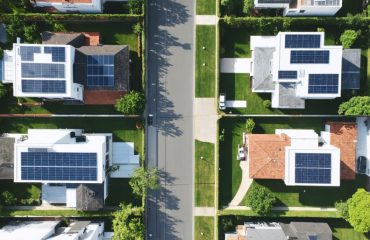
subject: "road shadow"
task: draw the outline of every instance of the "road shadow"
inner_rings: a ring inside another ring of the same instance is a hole
[[[189,11],[186,6],[178,2],[169,0],[168,1],[160,0],[161,1],[156,1],[155,4],[151,5],[156,9],[153,11],[160,12],[162,16],[163,15],[167,17],[165,18],[171,20],[169,21],[161,22],[159,23],[168,26],[175,26],[179,24],[183,24],[187,22],[190,16]]]

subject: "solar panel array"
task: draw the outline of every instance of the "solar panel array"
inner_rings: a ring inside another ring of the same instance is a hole
[[[339,75],[337,74],[309,74],[308,94],[309,93],[313,94],[334,93],[338,93],[338,82]]]
[[[87,85],[90,86],[114,86],[114,56],[108,55],[89,55],[91,56],[87,56]]]
[[[329,51],[327,50],[292,50],[291,52],[290,59],[290,63],[295,64],[325,64],[329,63]]]
[[[331,153],[295,153],[295,182],[298,183],[326,184],[331,184]]]
[[[23,78],[65,78],[65,68],[64,64],[39,63],[22,63],[21,67],[22,77]]]
[[[20,53],[22,61],[34,61],[34,53],[41,53],[41,49],[40,47],[32,46],[21,46],[20,49]]]
[[[21,152],[21,180],[36,180],[45,181],[49,180],[66,181],[97,181],[97,153],[83,153],[49,152]]]
[[[320,42],[321,36],[318,34],[309,34],[311,35],[305,34],[286,34],[285,37],[285,48],[320,48]]]
[[[47,53],[52,54],[52,61],[55,62],[65,62],[65,48],[63,47],[44,47],[44,53]]]
[[[278,78],[281,79],[297,79],[297,71],[278,71]]]
[[[22,92],[33,93],[66,93],[66,82],[63,80],[38,80],[22,79]]]

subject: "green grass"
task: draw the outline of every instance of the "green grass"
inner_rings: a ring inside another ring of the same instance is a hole
[[[0,193],[2,193],[6,191],[8,191],[13,194],[14,197],[18,199],[18,203],[20,199],[40,199],[41,193],[41,184],[21,183],[14,183],[13,180],[1,180],[0,183]],[[1,196],[1,200],[3,199]]]
[[[196,14],[199,15],[216,15],[216,0],[196,0]]]
[[[250,37],[252,34],[251,29],[239,28],[222,28],[220,32],[221,45],[220,52],[220,58],[242,58],[251,57],[250,42]]]
[[[203,142],[196,140],[195,143],[195,178],[194,182],[195,186],[195,207],[214,207],[214,192],[215,182],[214,173],[215,169],[214,162],[215,164],[214,151],[214,144],[210,143]],[[200,158],[203,157],[203,159]]]
[[[138,206],[141,204],[140,197],[137,196],[133,194],[131,188],[129,184],[129,179],[118,179],[110,178],[108,184],[108,197],[106,198],[105,205],[108,206],[119,206],[120,203],[130,204],[130,203],[136,206]]]
[[[215,54],[216,50],[216,27],[212,26],[198,25],[196,28],[196,49],[195,84],[195,97],[215,97],[215,88],[216,76],[215,72],[216,64],[216,58]],[[207,65],[203,66],[204,62]],[[202,48],[205,47],[205,49]]]
[[[332,219],[328,221],[328,223],[332,230],[333,236],[333,240],[363,240],[370,239],[370,233],[366,234],[360,233],[355,231],[348,223],[343,220],[339,219]]]
[[[337,212],[329,211],[271,211],[266,217],[295,217],[316,218],[338,218],[340,217],[338,213]],[[255,213],[251,210],[222,210],[218,211],[218,216],[231,215],[239,216],[258,217],[262,217]]]
[[[112,211],[97,211],[91,212],[83,211],[85,212],[74,210],[9,210],[5,209],[1,211],[0,217],[7,217],[28,216],[55,216],[62,217],[67,216],[71,217],[73,216],[80,217],[84,216],[85,217],[96,217],[111,216]]]
[[[215,234],[214,233],[214,218],[212,217],[201,217],[197,216],[199,217],[195,217],[195,229],[194,234],[195,240],[214,239]]]

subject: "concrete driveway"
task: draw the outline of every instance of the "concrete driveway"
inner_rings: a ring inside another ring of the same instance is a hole
[[[250,73],[251,71],[251,58],[221,58],[220,63],[220,72],[223,73]]]

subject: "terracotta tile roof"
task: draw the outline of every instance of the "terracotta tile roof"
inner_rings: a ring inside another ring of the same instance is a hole
[[[331,145],[338,147],[340,149],[341,169],[341,179],[355,179],[356,153],[357,132],[357,128],[356,123],[350,122],[329,122],[326,124],[330,125],[330,139]]]
[[[81,33],[85,36],[86,40],[86,46],[96,46],[100,44],[100,33],[98,32],[83,32]]]
[[[120,98],[126,92],[122,91],[118,91],[102,90],[84,90],[84,104],[89,105],[113,105],[117,102],[115,101]]]
[[[290,139],[287,135],[283,134],[282,136],[274,134],[249,134],[247,137],[248,144],[249,170],[249,175],[251,178],[266,179],[284,179],[285,175],[285,147],[290,145]]]

